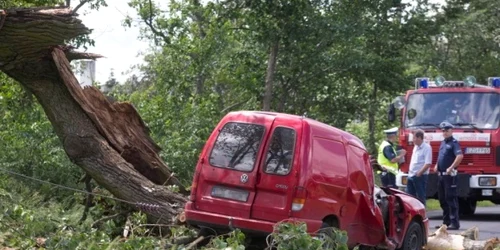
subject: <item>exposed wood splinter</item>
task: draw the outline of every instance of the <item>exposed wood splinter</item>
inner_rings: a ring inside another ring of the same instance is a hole
[[[487,240],[477,240],[478,238],[479,231],[477,227],[473,227],[459,234],[450,234],[446,231],[447,226],[443,225],[432,234],[428,238],[427,244],[424,249],[431,250],[441,250],[445,249],[450,250],[493,250],[500,245],[500,241],[498,238],[494,238]]]

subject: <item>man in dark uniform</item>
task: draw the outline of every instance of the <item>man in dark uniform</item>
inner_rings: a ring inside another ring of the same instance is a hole
[[[434,169],[438,175],[438,194],[440,205],[443,211],[443,224],[447,225],[449,230],[456,230],[460,229],[457,190],[457,169],[463,158],[462,150],[458,141],[453,136],[453,125],[448,122],[443,122],[439,125],[443,132],[444,139],[441,143],[438,156],[437,162]],[[438,229],[440,226],[436,226]]]

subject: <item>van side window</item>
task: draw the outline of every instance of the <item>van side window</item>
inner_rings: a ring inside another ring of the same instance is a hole
[[[287,175],[290,171],[292,166],[293,160],[295,140],[296,134],[295,130],[288,128],[281,127],[277,127],[274,131],[271,140],[267,153],[267,156],[265,164],[265,173],[283,175]]]
[[[235,169],[241,171],[249,171],[253,170],[259,148],[261,143],[265,128],[261,125],[245,123],[227,122],[220,131],[209,158],[209,162],[212,166]]]

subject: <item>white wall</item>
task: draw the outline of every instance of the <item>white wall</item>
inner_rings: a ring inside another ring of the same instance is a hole
[[[87,86],[92,86],[92,84],[96,79],[96,61],[94,60],[87,60],[83,61],[84,60],[80,61],[81,65],[81,71],[79,82],[82,87]]]

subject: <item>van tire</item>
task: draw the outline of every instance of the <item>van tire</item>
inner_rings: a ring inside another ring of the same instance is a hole
[[[414,221],[412,221],[408,227],[408,228],[405,235],[402,246],[399,250],[421,250],[423,247],[425,242],[422,227],[418,222]]]
[[[376,247],[368,246],[364,246],[362,245],[357,248],[360,250],[377,250],[377,249]]]
[[[323,221],[321,226],[319,230],[318,231],[318,238],[323,241],[322,249],[334,249],[334,246],[333,241],[335,238],[334,232],[333,230],[339,227],[334,223],[330,223],[332,224]]]

